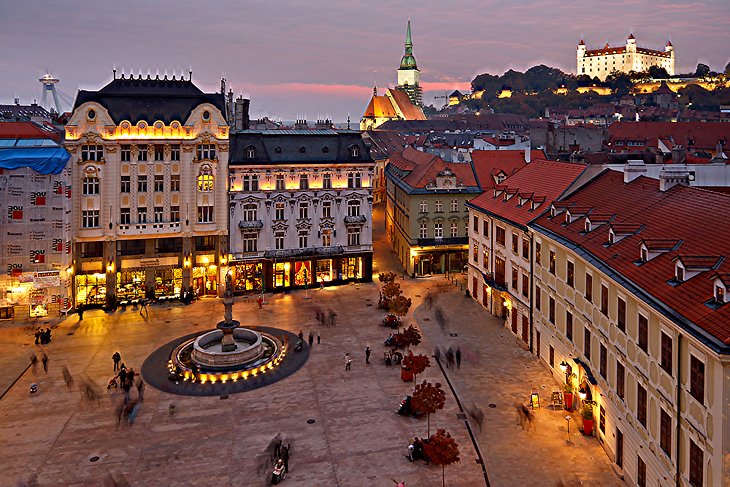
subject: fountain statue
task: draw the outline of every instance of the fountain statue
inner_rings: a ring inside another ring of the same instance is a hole
[[[217,324],[217,328],[224,332],[221,342],[221,350],[224,352],[231,352],[236,350],[237,346],[234,339],[234,331],[241,323],[232,319],[233,297],[231,279],[231,275],[227,273],[226,276],[226,284],[223,297],[224,309],[224,321]]]

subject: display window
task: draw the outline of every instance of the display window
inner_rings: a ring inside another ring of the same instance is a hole
[[[334,279],[333,272],[333,265],[331,259],[327,259],[323,260],[317,260],[317,282],[330,282]]]
[[[274,263],[274,287],[290,287],[290,270],[291,266],[289,262],[283,263]]]
[[[116,291],[117,301],[121,304],[140,300],[145,298],[146,287],[145,278],[145,271],[125,271],[117,273],[117,287]]]
[[[172,269],[167,269],[155,270],[155,298],[178,298],[181,296],[182,282],[182,268],[174,268]]]
[[[90,305],[105,304],[106,300],[106,274],[96,273],[98,274],[83,274],[75,276],[75,283],[76,305]]]
[[[362,260],[359,256],[354,258],[343,258],[341,262],[342,266],[342,279],[357,279],[362,277]]]
[[[30,305],[30,312],[29,310],[30,317],[36,318],[40,317],[44,317],[48,316],[48,305],[44,303],[34,304]]]
[[[295,285],[300,286],[306,286],[311,284],[312,274],[310,261],[304,261],[300,262],[295,262]]]
[[[231,266],[230,270],[234,291],[261,291],[263,274],[261,263],[254,263],[250,264],[238,264]]]

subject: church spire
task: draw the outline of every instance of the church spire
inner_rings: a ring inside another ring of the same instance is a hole
[[[412,46],[411,29],[411,23],[410,18],[408,21],[407,28],[405,46],[405,55],[412,54],[412,50],[413,44]]]
[[[411,22],[409,18],[407,28],[404,55],[401,60],[400,69],[418,69],[415,58],[413,55],[413,46],[411,34]]]

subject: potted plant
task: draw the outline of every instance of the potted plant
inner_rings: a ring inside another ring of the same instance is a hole
[[[564,385],[564,408],[569,411],[572,409],[573,403],[573,388],[572,381],[570,381]]]
[[[584,404],[582,412],[583,428],[583,434],[591,437],[593,430],[593,410],[591,404]]]

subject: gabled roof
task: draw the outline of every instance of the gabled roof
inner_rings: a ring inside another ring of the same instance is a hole
[[[657,148],[659,139],[672,141],[676,145],[681,145],[689,149],[701,149],[712,151],[716,149],[718,142],[724,140],[726,144],[730,144],[730,123],[722,122],[615,122],[608,127],[609,140],[615,146],[615,141],[646,141],[646,146]]]
[[[654,252],[659,251],[665,251],[676,250],[681,243],[681,240],[677,239],[670,239],[652,238],[650,239],[644,239],[640,242],[646,246],[647,250]]]
[[[526,165],[524,150],[474,150],[472,153],[472,160],[479,184],[483,191],[491,188],[496,184],[493,177],[501,173],[508,177],[512,175]],[[544,152],[540,150],[531,150],[531,160],[546,158]]]
[[[389,160],[388,169],[392,166],[399,170],[400,179],[412,189],[421,190],[430,189],[430,185],[436,182],[437,176],[445,174],[447,170],[453,173],[456,177],[456,183],[465,189],[469,189],[473,192],[479,189],[470,163],[449,163],[437,156],[408,147],[403,150],[404,151],[392,153]],[[393,171],[387,171],[393,176]]]
[[[384,95],[373,95],[364,113],[363,117],[380,118],[397,118],[397,114],[390,100]]]
[[[413,104],[407,94],[402,91],[389,88],[387,92],[389,97],[392,97],[393,102],[404,116],[406,120],[425,120],[426,118],[421,108]]]
[[[674,258],[683,264],[681,265],[690,270],[704,270],[715,269],[722,262],[723,258],[722,256],[711,256],[689,255],[680,255]]]
[[[550,218],[548,214],[543,214],[529,225],[538,232],[549,236],[579,253],[593,265],[636,294],[651,306],[716,350],[730,353],[730,305],[712,309],[704,304],[712,297],[712,286],[707,278],[717,273],[730,273],[730,259],[725,258],[719,261],[718,257],[730,255],[730,228],[722,220],[730,204],[730,196],[697,188],[678,185],[664,191],[659,191],[659,182],[642,176],[629,183],[624,183],[622,172],[608,170],[604,172],[567,197],[577,205],[591,205],[599,212],[616,214],[612,227],[641,225],[641,233],[628,236],[609,246],[604,245],[607,240],[607,227],[586,233],[580,220],[566,225],[563,218]],[[681,256],[716,256],[702,263],[716,266],[714,270],[702,271],[700,275],[677,284],[671,282],[674,275],[674,260]],[[681,240],[681,245],[639,265],[640,243],[653,240]]]
[[[519,193],[519,198],[511,198],[505,202],[501,196],[495,196],[493,191],[487,191],[470,201],[469,205],[480,211],[487,212],[496,216],[501,219],[523,226],[547,209],[550,203],[567,189],[584,170],[586,166],[582,164],[568,163],[538,159],[523,167],[499,185],[500,189],[504,188],[506,192],[513,191]],[[539,207],[533,210],[532,202],[541,203]],[[522,203],[523,198],[530,201]]]

